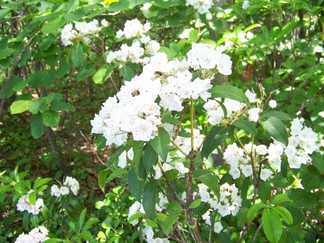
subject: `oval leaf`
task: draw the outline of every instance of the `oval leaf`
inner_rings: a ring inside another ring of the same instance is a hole
[[[272,201],[272,203],[276,205],[281,203],[288,202],[292,202],[292,201],[287,194],[279,194],[275,195]]]
[[[17,100],[19,101],[15,101],[11,104],[10,109],[11,114],[17,114],[27,111],[29,109],[29,105],[31,101],[29,100]]]
[[[249,103],[248,100],[248,99],[242,90],[236,87],[228,85],[224,85],[226,86],[216,86],[211,89],[210,92],[211,93],[213,98],[227,98],[239,101],[240,102]]]
[[[165,129],[160,127],[159,130],[158,136],[154,138],[154,139],[150,141],[150,144],[155,151],[160,157],[163,161],[166,161],[168,155],[169,149],[170,138],[169,134]]]
[[[282,234],[282,224],[280,219],[279,214],[277,211],[269,209],[265,209],[263,212],[262,217],[263,229],[266,236],[269,241],[272,242],[276,243],[280,241],[279,240]]]
[[[228,129],[225,127],[219,126],[217,126],[211,130],[207,135],[202,148],[201,153],[202,157],[206,157],[207,158],[211,152],[215,150],[220,144],[226,136]]]
[[[83,49],[81,44],[79,43],[75,45],[74,44],[72,51],[71,57],[73,65],[77,67],[78,67],[82,66],[83,62]]]
[[[54,127],[58,125],[60,118],[59,114],[57,112],[50,110],[46,111],[42,114],[42,120],[45,126]]]
[[[153,218],[155,217],[155,213],[156,195],[156,185],[157,181],[153,180],[152,180],[145,184],[144,189],[143,198],[142,203],[143,201],[143,207],[147,216],[151,218]]]
[[[33,137],[33,138],[37,139],[43,135],[44,133],[44,127],[42,119],[42,115],[40,114],[35,114],[37,115],[33,115],[30,121],[31,133]]]
[[[274,139],[286,145],[288,144],[288,136],[285,125],[282,122],[282,121],[275,117],[271,117],[264,121],[263,124],[265,128]]]
[[[265,208],[265,204],[262,203],[258,203],[254,205],[248,210],[247,216],[247,220],[248,222],[252,222],[257,216],[258,215],[260,210],[264,208]]]
[[[281,206],[279,206],[273,209],[276,210],[284,221],[288,224],[289,224],[289,225],[293,223],[293,218],[290,212],[285,208]]]
[[[241,117],[233,123],[233,125],[239,128],[244,130],[245,132],[255,135],[256,133],[256,129],[253,124],[253,123],[246,119],[242,117]]]

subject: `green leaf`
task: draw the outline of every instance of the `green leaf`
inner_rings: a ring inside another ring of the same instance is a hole
[[[146,170],[146,171],[150,171],[151,168],[155,165],[158,160],[158,155],[149,143],[147,144],[146,144],[144,148],[143,159],[144,166]]]
[[[83,62],[83,49],[81,44],[79,43],[75,45],[74,44],[72,51],[71,57],[73,65],[77,67],[78,67],[82,66]]]
[[[195,200],[190,204],[189,209],[193,209],[199,207],[201,203],[201,199],[199,198]]]
[[[98,183],[100,188],[104,193],[105,191],[105,187],[108,174],[109,170],[107,169],[103,169],[105,170],[101,170],[98,174]]]
[[[81,230],[82,227],[84,222],[87,210],[87,208],[84,208],[80,214],[79,221],[79,229]]]
[[[199,31],[196,29],[194,29],[190,31],[189,38],[190,41],[196,43],[198,41],[199,37]]]
[[[95,84],[99,84],[103,83],[106,79],[106,75],[107,69],[104,67],[100,68],[93,76],[94,77],[92,77]]]
[[[50,106],[51,108],[51,110],[56,111],[73,111],[75,110],[73,106],[72,105],[67,103],[63,101],[53,101]]]
[[[5,59],[9,57],[9,56],[15,52],[15,49],[11,48],[4,48],[6,49],[2,49],[0,53],[0,60],[3,59]]]
[[[64,16],[57,16],[57,17],[44,23],[44,24],[41,30],[44,34],[55,33],[59,32],[61,27],[66,23],[66,22],[63,17]]]
[[[58,238],[51,238],[49,239],[44,241],[44,243],[59,243],[63,242],[63,240]]]
[[[142,194],[145,181],[144,180],[140,180],[135,172],[135,171],[133,168],[129,170],[128,175],[128,183],[131,194],[135,197],[136,200],[140,202],[141,200],[141,196]]]
[[[278,35],[276,35],[275,39],[278,40],[279,40],[291,31],[298,23],[296,22],[290,22],[288,23],[283,27]]]
[[[156,180],[152,180],[145,184],[144,189],[143,198],[142,203],[143,201],[143,207],[147,216],[151,218],[153,218],[155,217],[155,213],[156,195],[156,186],[157,182]]]
[[[11,11],[8,9],[1,9],[0,12],[0,20],[1,20]]]
[[[14,101],[11,105],[10,108],[11,114],[18,114],[26,111],[29,110],[29,105],[31,101],[32,100],[16,100],[18,101]]]
[[[121,168],[118,168],[114,170],[109,176],[106,180],[106,184],[107,183],[116,178],[124,175],[124,173],[125,175],[127,171],[125,169]]]
[[[321,154],[317,152],[316,152],[311,155],[312,160],[311,160],[314,167],[322,174],[324,173],[324,162],[323,164],[324,158],[324,154]]]
[[[279,242],[280,238],[282,234],[282,225],[278,212],[272,209],[265,209],[263,212],[262,217],[263,229],[266,236],[269,241],[275,243]]]
[[[133,167],[138,176],[140,176],[142,180],[143,179],[145,178],[145,172],[143,167],[143,161],[141,160],[143,152],[143,148],[144,142],[142,141],[134,141],[133,146],[133,154],[134,152],[133,161]]]
[[[34,139],[38,139],[40,137],[44,134],[44,127],[42,119],[42,115],[40,114],[35,114],[37,115],[33,115],[30,121],[31,133]]]
[[[260,203],[254,204],[248,211],[247,216],[247,220],[248,222],[252,222],[257,216],[258,215],[260,210],[266,207],[266,205],[261,202]]]
[[[247,32],[253,29],[261,27],[261,25],[259,24],[253,24],[244,29],[244,32]]]
[[[287,194],[276,194],[273,199],[272,202],[272,203],[276,205],[279,204],[286,202],[292,202],[292,201]]]
[[[29,194],[29,200],[31,205],[35,205],[36,201],[36,193],[37,192],[33,191]]]
[[[39,177],[35,180],[33,189],[35,190],[42,186],[43,185],[53,180],[50,178],[43,178],[43,179]]]
[[[268,112],[267,112],[261,115],[262,118],[268,118],[273,117],[277,118],[282,121],[290,121],[291,119],[291,118],[287,113],[279,111],[270,111]]]
[[[228,85],[224,85],[226,86],[216,86],[211,89],[210,92],[213,98],[227,98],[239,101],[247,104],[249,103],[248,99],[242,90],[236,87]]]
[[[135,74],[132,67],[129,65],[125,64],[120,70],[121,77],[122,75],[124,79],[124,80],[129,81],[135,76]]]
[[[271,186],[269,181],[260,181],[258,192],[258,195],[262,201],[266,203],[269,199],[270,201],[272,187]]]
[[[200,170],[194,172],[194,178],[207,186],[215,193],[218,198],[220,197],[220,191],[219,180],[217,176],[218,175],[213,174],[210,172],[206,170]]]
[[[242,129],[246,132],[251,134],[256,135],[256,129],[252,122],[251,122],[243,117],[241,117],[233,123],[233,125],[241,129]]]
[[[118,2],[112,3],[111,4],[110,6],[109,4],[108,11],[113,11],[115,12],[127,9],[129,8],[129,0],[119,0]]]
[[[169,149],[170,138],[169,134],[165,129],[160,127],[159,130],[158,136],[149,142],[152,147],[155,151],[160,157],[163,161],[166,161],[168,155]]]
[[[143,218],[141,217],[145,216],[145,214],[139,212],[134,214],[128,219],[128,222],[131,222],[138,219]]]
[[[281,206],[278,206],[273,209],[276,210],[284,221],[288,224],[291,225],[293,222],[293,218],[290,212],[285,208]]]
[[[286,145],[288,144],[288,136],[285,125],[282,122],[282,121],[275,117],[271,117],[264,121],[263,120],[263,125],[265,128],[274,139]]]
[[[58,125],[60,118],[59,114],[56,111],[48,110],[43,113],[42,112],[42,117],[43,123],[45,126],[54,127]]]
[[[173,227],[174,223],[178,220],[179,216],[178,214],[172,214],[168,215],[168,216],[165,221],[159,221],[159,223],[165,235],[169,235],[173,229]]]
[[[207,158],[211,152],[215,150],[221,143],[226,136],[228,129],[225,127],[220,126],[216,126],[207,134],[206,138],[202,147],[201,154],[201,156]]]

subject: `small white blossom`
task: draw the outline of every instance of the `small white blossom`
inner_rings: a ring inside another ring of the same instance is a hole
[[[253,108],[248,111],[249,117],[248,119],[250,120],[248,121],[257,122],[259,118],[259,114],[261,111],[261,109],[259,108]]]
[[[277,106],[277,102],[274,100],[270,100],[269,103],[270,108],[276,108]]]

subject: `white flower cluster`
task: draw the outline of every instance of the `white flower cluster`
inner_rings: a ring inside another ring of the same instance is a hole
[[[71,191],[72,193],[72,194],[76,196],[79,190],[79,182],[75,179],[71,177],[67,176],[63,184],[63,186],[59,187],[57,185],[53,185],[51,188],[51,195],[54,196],[58,197],[62,195],[68,195]]]
[[[148,63],[150,59],[149,56],[156,54],[160,48],[160,44],[155,40],[151,40],[150,36],[145,35],[150,28],[150,24],[148,23],[142,25],[138,19],[134,19],[126,21],[124,26],[124,30],[117,31],[117,38],[125,37],[126,39],[137,38],[132,42],[131,46],[124,44],[121,45],[120,50],[109,52],[106,58],[107,63],[110,63],[116,60],[122,63],[131,62],[131,63],[144,64]]]
[[[207,225],[211,226],[210,212],[211,214],[212,210],[210,209],[208,210],[202,215],[202,219],[204,220]],[[220,221],[216,221],[214,224],[214,225],[213,229],[215,233],[220,233],[222,231],[223,227]]]
[[[148,64],[143,67],[143,71],[140,75],[136,76],[130,81],[125,81],[125,85],[120,90],[115,97],[111,97],[104,103],[102,108],[98,115],[91,121],[92,129],[92,133],[103,134],[107,141],[107,145],[115,144],[120,145],[126,142],[129,134],[131,134],[134,141],[148,141],[156,136],[158,132],[158,127],[163,126],[160,117],[161,108],[172,111],[181,111],[183,107],[182,104],[184,100],[191,98],[195,100],[200,98],[206,101],[212,95],[207,91],[212,87],[210,78],[201,79],[200,77],[194,78],[191,71],[192,55],[190,54],[187,59],[180,61],[176,59],[169,61],[165,53],[159,53],[151,57]],[[201,70],[205,70],[203,65]]]
[[[234,216],[238,213],[239,209],[241,206],[242,199],[240,198],[238,194],[238,189],[234,186],[236,185],[230,185],[226,183],[220,186],[220,196],[219,200],[217,197],[211,190],[211,193],[206,185],[202,184],[198,184],[199,189],[199,193],[198,194],[200,197],[202,202],[206,202],[210,205],[213,210],[217,210],[219,214],[223,217],[224,217],[231,214]],[[204,217],[205,221],[210,223],[210,219],[208,213]],[[218,224],[217,229],[219,229],[219,225]]]
[[[134,19],[125,21],[124,28],[123,30],[118,30],[115,37],[120,38],[124,36],[127,39],[135,38],[137,37],[141,37],[150,30],[151,27],[149,22],[148,24],[148,22],[143,25],[141,23],[137,18]]]
[[[241,172],[247,177],[252,176],[252,167],[250,157],[251,153],[257,158],[257,162],[254,166],[256,171],[260,170],[258,161],[262,161],[266,159],[266,163],[263,163],[261,170],[260,177],[264,181],[269,179],[274,172],[280,172],[283,155],[286,155],[290,168],[300,168],[302,164],[305,164],[311,161],[310,155],[321,147],[319,140],[319,136],[310,128],[303,125],[304,120],[296,118],[292,121],[291,127],[289,130],[291,135],[288,139],[288,145],[286,146],[276,140],[268,146],[262,145],[255,145],[251,143],[244,145],[244,149],[238,147],[236,143],[229,145],[223,153],[223,157],[227,164],[231,166],[229,173],[234,179],[240,178]],[[271,169],[265,167],[269,165]]]
[[[90,22],[76,22],[74,26],[71,23],[64,26],[61,32],[61,40],[64,46],[68,46],[73,44],[72,40],[77,39],[81,40],[85,43],[90,43],[90,37],[99,33],[100,32],[102,27],[99,26],[99,21],[95,19]],[[108,22],[106,20],[102,20],[100,24],[104,27],[108,26]]]
[[[304,121],[305,120],[301,119],[295,118],[292,122],[290,130],[290,135],[288,145],[284,152],[287,157],[290,168],[300,168],[302,164],[306,164],[311,160],[310,155],[321,147],[321,145],[319,142],[319,136],[310,128],[303,125]]]
[[[154,232],[152,228],[147,226],[143,229],[143,233],[144,239],[147,241],[145,242],[152,243],[169,243],[169,240],[165,238],[154,238]]]
[[[23,212],[23,211],[27,211],[27,212],[35,215],[39,214],[40,211],[43,206],[44,206],[43,199],[39,198],[36,200],[35,205],[32,205],[29,198],[30,194],[34,191],[32,190],[27,193],[27,194],[20,197],[17,204],[17,210]]]
[[[48,234],[48,230],[43,226],[38,226],[32,230],[27,234],[23,233],[19,235],[15,242],[16,243],[40,243],[45,241],[49,239],[47,236]]]
[[[186,5],[190,5],[193,6],[194,9],[197,9],[200,14],[204,14],[208,12],[209,12],[209,10],[213,5],[213,1],[211,0],[186,0]]]

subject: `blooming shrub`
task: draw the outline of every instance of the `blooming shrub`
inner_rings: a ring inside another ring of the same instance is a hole
[[[5,114],[6,121],[0,123],[0,128],[15,115],[20,113],[22,121],[29,121],[32,138],[39,139],[46,135],[53,153],[48,156],[42,147],[40,157],[33,152],[27,159],[23,156],[29,149],[26,143],[31,138],[21,139],[1,129],[0,145],[4,145],[4,153],[9,156],[1,163],[0,184],[0,238],[1,242],[253,242],[316,242],[322,240],[323,141],[323,112],[322,107],[323,62],[322,33],[320,21],[321,5],[310,1],[242,1],[180,0],[168,1],[125,0],[17,1],[3,1],[0,12],[3,34],[0,38],[1,94],[0,115]],[[76,138],[80,128],[87,145],[76,149],[91,154],[90,158],[81,154],[69,157],[75,150],[65,146],[75,141],[56,142],[55,135],[69,134]],[[67,163],[60,162],[60,148],[68,159]],[[13,136],[19,146],[10,145]],[[95,143],[88,138],[91,129]],[[99,186],[93,184],[94,178],[98,179]]]

